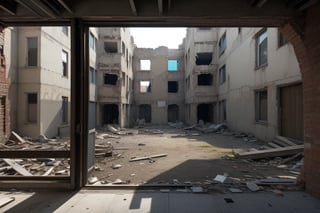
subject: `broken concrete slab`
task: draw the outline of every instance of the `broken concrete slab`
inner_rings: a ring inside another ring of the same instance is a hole
[[[228,188],[229,191],[233,193],[242,193],[243,191],[241,189],[235,188]]]
[[[247,182],[246,185],[249,190],[255,192],[260,190],[260,187],[256,184],[253,182]]]
[[[304,145],[294,145],[296,146],[292,146],[277,148],[266,150],[260,150],[252,152],[248,152],[238,153],[235,155],[239,158],[244,159],[259,159],[268,157],[272,157],[285,156],[296,154],[300,152],[303,152],[304,148]]]
[[[219,183],[224,183],[224,181],[228,178],[226,176],[222,175],[217,175],[214,179],[214,181],[221,182]]]

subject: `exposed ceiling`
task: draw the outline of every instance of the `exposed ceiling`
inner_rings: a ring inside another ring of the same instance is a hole
[[[198,0],[194,1],[188,0],[89,0],[0,0],[0,21],[3,25],[7,25],[19,23],[30,24],[41,22],[53,23],[56,22],[70,22],[71,19],[78,18],[93,23],[100,23],[102,22],[117,25],[136,26],[134,25],[162,26],[204,26],[208,25],[223,26],[260,26],[264,25],[273,26],[277,26],[286,21],[297,18],[302,16],[305,9],[317,3],[319,0]]]

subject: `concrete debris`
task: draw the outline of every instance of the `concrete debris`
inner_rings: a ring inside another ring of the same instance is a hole
[[[194,186],[190,187],[190,188],[193,194],[194,193],[206,193],[207,191],[207,189],[202,188],[204,187],[198,186]]]
[[[228,178],[226,176],[222,175],[217,175],[214,179],[214,181],[221,182],[219,183],[224,183],[224,181]]]
[[[113,169],[118,169],[122,167],[122,165],[120,164],[115,164],[110,167]]]
[[[165,193],[169,193],[170,191],[170,189],[160,189],[160,192]]]
[[[0,208],[1,208],[7,205],[15,200],[15,197],[11,197],[9,198],[0,198]]]
[[[184,128],[183,130],[189,130],[196,129],[194,128],[198,125],[196,124],[189,126]]]
[[[49,141],[49,139],[44,135],[40,135],[38,138],[39,142],[44,143]]]
[[[145,146],[147,144],[143,143],[139,143],[138,146]]]
[[[135,123],[135,128],[139,128],[144,127],[146,123],[145,124],[145,119],[144,118],[142,119],[137,119]]]
[[[124,183],[121,179],[117,179],[113,182],[111,183],[115,184],[120,184]]]
[[[96,177],[95,176],[88,178],[88,182],[89,184],[93,184],[99,181],[100,180]]]
[[[260,190],[260,187],[253,182],[247,182],[246,185],[249,190],[255,192]]]
[[[134,158],[130,160],[129,161],[129,162],[133,162],[143,160],[150,160],[154,158],[166,157],[168,154],[158,154],[156,155],[148,156],[146,157]]]
[[[113,126],[109,124],[107,126],[107,130],[115,134],[121,135],[120,134],[120,130],[117,129]]]
[[[161,130],[155,129],[140,129],[139,132],[139,134],[163,134],[165,133]]]
[[[235,188],[229,188],[228,190],[233,193],[242,193],[243,191],[241,189]]]
[[[279,196],[284,196],[284,195],[283,191],[276,189],[274,190],[272,190],[272,192]]]
[[[277,184],[284,185],[295,185],[297,183],[296,180],[289,179],[277,178],[269,178],[265,179],[261,179],[254,182],[258,185],[279,185]]]
[[[172,122],[168,122],[168,124],[169,126],[174,128],[181,129],[184,125],[184,123],[182,122],[178,122],[178,121],[174,123]]]

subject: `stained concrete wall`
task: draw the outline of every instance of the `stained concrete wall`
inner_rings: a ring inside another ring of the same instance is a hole
[[[171,104],[175,104],[179,106],[179,114],[180,121],[184,121],[184,66],[183,49],[169,49],[166,47],[159,47],[155,49],[136,48],[134,54],[134,93],[136,112],[136,117],[138,117],[138,113],[139,105],[143,104],[147,104],[151,105],[151,123],[156,124],[165,124],[168,122],[167,117],[167,107]],[[151,81],[151,92],[147,93],[140,93],[140,81]],[[178,93],[168,93],[168,81],[178,81]],[[178,71],[168,71],[168,59],[176,59],[178,63]],[[151,70],[145,71],[140,69],[140,60],[151,60]]]
[[[209,103],[214,105],[217,100],[218,91],[217,84],[217,63],[218,57],[215,52],[217,46],[218,30],[217,28],[187,28],[187,35],[184,41],[185,67],[185,74],[186,90],[185,95],[186,105],[186,122],[189,124],[194,124],[198,122],[197,117],[197,108],[198,104],[205,103]],[[196,59],[197,54],[202,52],[212,52],[212,62],[208,65],[196,65]],[[213,82],[211,86],[205,85],[207,86],[198,85],[198,74],[211,74],[213,77]],[[217,119],[214,113],[212,120]]]
[[[117,104],[119,112],[119,125],[122,127],[127,127],[133,125],[133,118],[131,115],[132,111],[133,95],[132,82],[133,84],[132,60],[134,47],[129,28],[99,28],[99,34],[97,59],[98,65],[97,79],[98,91],[98,99],[99,105],[97,115],[98,113],[97,125],[103,125],[103,106],[106,104]],[[118,78],[116,85],[108,85],[104,84],[104,74],[115,74]],[[116,42],[117,53],[107,53],[104,48],[104,42]]]
[[[242,28],[240,34],[237,28],[219,28],[219,38],[226,32],[227,40],[227,47],[224,53],[219,57],[218,64],[219,67],[226,65],[226,82],[219,86],[219,100],[226,100],[227,112],[227,122],[230,128],[237,130],[249,132],[253,133],[259,138],[263,140],[271,140],[274,136],[278,134],[279,126],[278,122],[279,104],[278,90],[280,86],[296,83],[301,81],[301,76],[300,71],[292,45],[288,43],[280,47],[278,45],[278,30],[275,28],[267,28],[268,42],[267,52],[268,56],[268,62],[267,66],[256,68],[255,59],[256,49],[256,35],[262,28]],[[268,95],[268,118],[267,122],[255,122],[255,91],[263,88],[267,89]]]

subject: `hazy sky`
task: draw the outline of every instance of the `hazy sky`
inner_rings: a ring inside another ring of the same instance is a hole
[[[186,28],[130,28],[131,35],[134,37],[134,41],[137,46],[137,47],[144,48],[156,48],[160,46],[166,46],[169,48],[177,48],[181,44],[183,39],[186,35]]]

